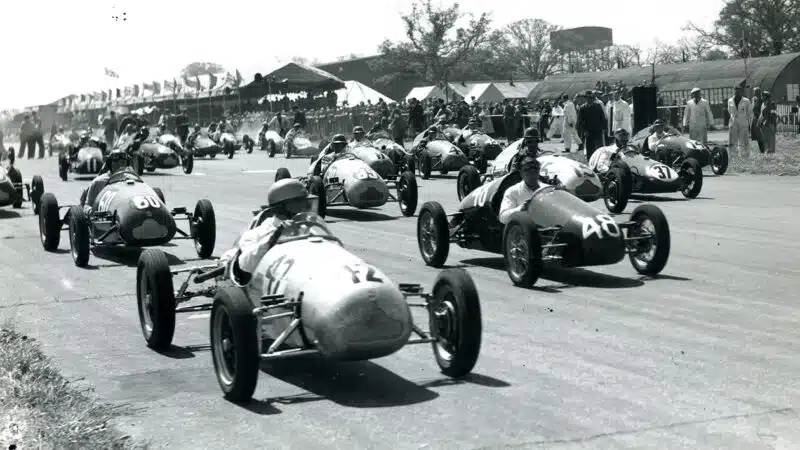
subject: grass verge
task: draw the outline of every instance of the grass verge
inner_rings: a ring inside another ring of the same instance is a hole
[[[112,419],[130,413],[129,408],[100,404],[91,397],[91,389],[78,387],[61,375],[52,361],[42,353],[38,343],[15,330],[11,324],[0,325],[0,406],[0,449],[15,448],[22,450],[30,448],[43,449],[130,449],[137,448],[132,440],[117,429],[110,423]]]
[[[756,142],[751,142],[750,151],[750,158],[732,157],[730,163],[730,172],[749,174],[778,175],[781,176],[795,176],[800,175],[800,136],[794,135],[790,136],[778,135],[776,139],[776,152],[772,154],[761,154],[758,150],[758,146]]]

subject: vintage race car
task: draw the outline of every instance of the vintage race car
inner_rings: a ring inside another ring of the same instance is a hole
[[[462,131],[462,127],[460,127],[456,124],[448,124],[443,126],[442,131],[445,136],[447,140],[455,144],[457,139],[460,135]]]
[[[58,133],[50,137],[49,146],[49,152],[51,156],[55,152],[60,153],[67,150],[74,143],[70,138],[70,136],[65,133]]]
[[[268,150],[269,154],[269,157],[274,157],[278,153],[284,153],[284,140],[277,131],[269,130],[265,133],[259,135],[260,149],[263,150]]]
[[[34,176],[30,184],[24,183],[21,172],[14,164],[16,157],[13,152],[8,152],[8,159],[9,163],[7,167],[0,165],[0,207],[11,206],[16,209],[21,208],[26,193],[31,204],[34,214],[38,214],[40,205],[40,200],[44,190],[44,186],[42,177],[38,175]]]
[[[41,242],[46,251],[55,251],[59,246],[62,229],[68,229],[70,242],[71,255],[76,266],[85,267],[88,263],[91,248],[112,246],[145,247],[163,245],[174,239],[193,239],[197,254],[202,258],[209,258],[213,251],[216,239],[216,226],[214,209],[210,201],[205,199],[198,201],[192,214],[184,207],[168,209],[161,189],[149,187],[137,174],[125,170],[112,175],[105,186],[93,201],[91,213],[85,212],[83,205],[86,201],[86,191],[82,194],[80,204],[59,206],[56,196],[49,192],[42,194],[39,226]],[[177,227],[175,215],[188,220],[190,227],[189,234]],[[62,218],[60,212],[61,207],[68,209]]]
[[[489,161],[495,160],[504,150],[499,143],[481,130],[470,130],[462,132],[460,129],[459,134],[453,142],[464,152],[476,168],[483,174],[487,171]],[[459,144],[459,136],[463,137]]]
[[[162,144],[158,138],[151,138],[141,144],[137,152],[135,152],[132,165],[135,171],[140,175],[146,170],[151,173],[157,169],[171,169],[180,165],[185,174],[191,174],[193,167],[193,156],[191,153],[182,151],[182,147],[178,150],[171,146]]]
[[[603,197],[604,187],[600,179],[587,165],[563,156],[551,151],[540,151],[538,158],[541,166],[540,173],[543,182],[564,187],[569,192],[587,202],[593,202]],[[482,177],[477,169],[471,165],[467,165],[459,171],[457,182],[457,192],[460,201],[471,192],[483,184],[505,175],[509,172],[513,156],[518,153],[518,147],[524,140],[520,139],[510,145],[489,165],[486,175]]]
[[[388,133],[384,131],[377,131],[377,132],[368,134],[368,139],[372,140],[372,145],[388,155],[394,152],[401,152],[407,156],[411,156],[412,152],[404,146],[394,141]]]
[[[464,248],[486,251],[503,255],[509,277],[516,286],[529,287],[535,284],[542,272],[544,261],[556,261],[567,267],[593,266],[614,264],[622,260],[627,253],[636,272],[648,275],[658,274],[665,267],[670,251],[670,233],[667,221],[660,209],[653,205],[641,205],[634,210],[629,221],[619,223],[593,206],[581,200],[560,187],[546,186],[537,191],[526,210],[515,213],[505,227],[499,220],[499,209],[506,189],[521,181],[521,173],[513,172],[480,187],[462,199],[458,212],[449,217],[438,202],[426,202],[420,210],[417,226],[417,239],[422,258],[428,266],[441,267],[448,257],[450,243],[454,242]]]
[[[236,136],[236,134],[229,132],[218,133],[214,137],[216,142],[222,147],[225,153],[229,155],[229,159],[232,158],[232,154],[244,147],[247,153],[252,153],[255,144],[251,138],[246,134],[243,135],[241,139]]]
[[[71,145],[59,153],[59,157],[58,161],[59,167],[59,176],[63,181],[67,181],[70,172],[83,176],[90,175],[97,175],[101,170],[104,163],[104,155],[105,149],[98,147],[96,143],[90,140],[87,144],[82,147],[75,153],[70,155],[72,147]]]
[[[140,257],[137,269],[137,295],[140,323],[147,345],[157,351],[170,348],[174,333],[177,313],[211,310],[210,344],[215,373],[224,396],[231,401],[248,402],[254,394],[260,370],[260,361],[314,354],[334,360],[353,361],[374,359],[390,355],[407,345],[431,343],[437,364],[447,377],[461,377],[471,372],[479,357],[482,334],[482,320],[479,296],[470,275],[462,269],[447,269],[438,275],[429,294],[419,284],[396,284],[380,270],[347,251],[319,217],[313,214],[303,213],[284,223],[274,235],[273,246],[262,258],[251,278],[228,265],[220,264],[172,270],[164,253],[157,249],[146,249]],[[415,323],[410,311],[411,305],[428,310],[430,331],[425,331]],[[179,306],[198,297],[213,298],[213,303]],[[176,290],[172,277],[182,273],[189,275]],[[201,283],[216,277],[215,285],[191,288],[190,282]],[[269,210],[255,213],[267,217]]]
[[[344,153],[330,163],[322,176],[314,175],[310,169],[306,176],[299,179],[305,183],[309,193],[318,197],[318,214],[325,218],[328,206],[350,206],[360,209],[379,207],[389,202],[397,202],[403,215],[407,217],[413,216],[416,210],[418,198],[418,190],[415,175],[409,171],[404,172],[398,177],[383,178],[366,163],[351,153]],[[292,177],[287,168],[279,168],[274,181]],[[396,196],[389,191],[394,187],[398,191]]]
[[[398,173],[398,168],[393,159],[385,153],[374,146],[371,140],[366,140],[358,142],[354,141],[348,144],[347,152],[353,154],[360,159],[365,162],[383,178],[392,177],[396,177]],[[404,153],[399,154],[404,156]]]
[[[425,148],[420,152],[414,156],[414,166],[418,168],[423,179],[429,179],[432,171],[439,171],[442,175],[446,175],[450,171],[456,171],[462,169],[460,168],[469,163],[468,157],[443,134],[439,133],[435,139],[428,142]],[[416,149],[424,137],[425,132],[418,134],[413,143],[413,148]]]
[[[203,157],[207,156],[213,159],[220,153],[225,154],[223,148],[213,140],[207,132],[201,132],[194,140],[190,149],[194,157]],[[228,153],[229,160],[233,157],[233,153]]]
[[[302,130],[290,137],[288,134],[284,142],[285,156],[287,158],[291,158],[292,156],[309,157],[319,155],[319,148],[313,145],[308,134],[303,130]]]
[[[685,161],[692,158],[702,167],[710,166],[713,173],[717,175],[723,175],[727,170],[729,162],[728,150],[724,145],[709,143],[710,147],[700,142],[683,135],[676,128],[667,126],[665,130],[666,136],[660,139],[656,149],[649,148],[648,138],[652,133],[652,125],[638,132],[631,140],[631,144],[636,146],[641,153],[671,167],[677,171],[681,170]]]

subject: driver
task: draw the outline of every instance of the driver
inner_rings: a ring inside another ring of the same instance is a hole
[[[167,131],[166,124],[163,123],[159,125],[157,130],[156,137],[157,138],[165,134],[167,134]]]
[[[425,131],[423,137],[417,145],[412,150],[413,154],[419,156],[426,148],[427,144],[431,141],[436,140],[437,132],[435,128],[431,127]]]
[[[653,132],[648,138],[648,148],[652,154],[658,147],[657,146],[661,139],[667,135],[664,129],[664,125],[662,120],[658,119],[653,124],[651,129]]]
[[[186,141],[186,146],[187,148],[191,148],[194,146],[194,142],[198,136],[202,133],[200,125],[196,123],[194,126],[193,132],[190,134]]]
[[[599,173],[603,173],[607,172],[613,160],[617,158],[621,152],[628,148],[628,144],[630,136],[627,130],[623,128],[618,128],[614,133],[615,144],[603,147],[594,152],[588,163],[589,167],[594,171]]]
[[[320,176],[324,173],[327,168],[347,147],[348,143],[346,137],[342,134],[338,134],[333,137],[331,141],[320,153],[318,157],[312,165],[312,170],[311,171],[313,175]]]
[[[357,126],[352,129],[353,137],[353,138],[351,142],[361,142],[367,140],[366,134],[364,128],[361,126]]]
[[[538,157],[540,150],[538,146],[540,140],[540,136],[537,128],[529,127],[524,131],[524,135],[521,143],[517,147],[517,153],[513,156],[509,162],[508,171],[510,173],[517,170],[520,159],[526,155],[530,155],[534,157]]]
[[[466,141],[466,137],[468,137],[475,132],[482,131],[482,128],[474,117],[469,119],[467,126],[464,127],[456,140],[456,145],[460,146]]]
[[[505,225],[510,221],[512,215],[517,212],[526,210],[530,202],[537,192],[544,188],[539,182],[540,164],[537,158],[531,154],[524,154],[519,161],[518,169],[522,177],[522,181],[506,189],[502,201],[499,212],[499,221]]]
[[[300,132],[301,128],[301,124],[297,123],[294,123],[293,127],[286,135],[285,140],[288,144],[292,142],[294,137]]]
[[[284,179],[274,183],[267,191],[267,204],[274,215],[266,219],[259,225],[243,233],[233,248],[224,253],[221,259],[223,264],[231,264],[227,270],[241,284],[249,283],[253,273],[258,266],[261,260],[274,243],[272,239],[277,230],[282,227],[284,222],[301,213],[312,211],[314,196],[310,196],[308,192],[301,182],[295,179]]]
[[[104,165],[99,175],[95,177],[88,189],[86,196],[81,204],[86,214],[92,214],[92,206],[97,195],[107,184],[111,176],[124,171],[128,171],[135,175],[129,168],[131,161],[130,156],[125,150],[115,149],[107,155]]]

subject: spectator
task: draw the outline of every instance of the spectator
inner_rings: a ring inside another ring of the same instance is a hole
[[[515,119],[516,110],[514,106],[512,105],[510,100],[506,99],[505,102],[505,106],[502,113],[503,117],[503,126],[505,134],[509,143],[516,139],[515,126]]]
[[[759,119],[765,101],[762,97],[761,89],[757,87],[753,89],[752,108],[753,108],[752,115],[752,122],[750,126],[751,134],[751,139],[756,141],[758,145],[760,153],[764,153],[764,142],[761,135],[761,128]]]
[[[392,112],[392,120],[390,126],[393,132],[393,137],[395,141],[400,145],[404,145],[404,140],[407,130],[407,124],[405,119],[398,105]]]
[[[25,115],[19,131],[20,149],[19,148],[18,158],[23,158],[26,150],[29,146],[33,146],[34,142],[32,141],[34,126],[29,115]],[[29,151],[30,159],[35,151],[32,147]]]
[[[108,117],[103,120],[102,125],[104,131],[105,141],[108,146],[113,146],[114,141],[115,143],[116,132],[118,128],[118,124],[115,111],[111,111]],[[161,117],[164,118],[163,125],[166,125],[166,113]],[[161,125],[163,121],[159,120],[159,125]]]
[[[29,159],[33,159],[35,151],[35,146],[38,146],[38,159],[43,159],[45,152],[43,134],[43,129],[41,120],[38,115],[37,111],[32,111],[32,121],[33,127],[32,138],[33,140],[31,144],[29,144]]]
[[[691,139],[707,144],[707,135],[708,129],[714,124],[714,118],[709,104],[707,100],[702,98],[700,88],[693,88],[691,92],[692,99],[688,101],[685,107],[683,122],[684,131],[688,131]]]
[[[578,121],[585,147],[587,162],[595,150],[604,145],[603,135],[605,128],[605,115],[602,104],[596,100],[594,91],[588,90],[585,92],[586,102],[578,111]]]
[[[763,141],[760,147],[760,153],[775,153],[777,124],[779,118],[776,109],[776,105],[771,100],[769,91],[764,91],[762,98],[762,109],[759,113],[759,121],[757,124],[760,129],[759,134]],[[755,116],[755,111],[753,115]]]
[[[737,84],[734,89],[735,95],[728,100],[728,111],[731,117],[729,133],[729,143],[732,155],[744,158],[749,158],[749,149],[750,137],[749,128],[752,122],[752,108],[750,104],[750,100],[742,96],[743,87]]]

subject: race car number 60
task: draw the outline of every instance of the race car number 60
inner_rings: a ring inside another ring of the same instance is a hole
[[[582,236],[584,240],[594,235],[599,239],[602,239],[605,235],[616,238],[620,236],[621,234],[619,227],[612,217],[602,214],[594,217],[582,217],[578,218],[582,223]]]
[[[137,196],[133,197],[132,201],[134,206],[138,209],[158,208],[160,205],[159,200],[155,196],[150,195],[146,196]]]

